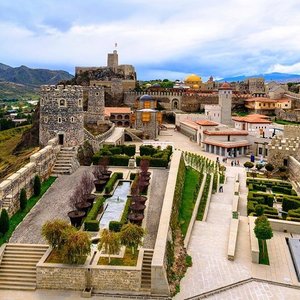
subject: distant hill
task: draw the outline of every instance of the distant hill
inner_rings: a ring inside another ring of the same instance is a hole
[[[282,82],[280,83],[293,82],[300,82],[300,75],[296,74],[292,74],[284,73],[273,72],[273,73],[264,74],[260,74],[248,76],[240,75],[242,76],[230,77],[224,78],[217,81],[223,81],[232,82],[243,81],[248,78],[261,77],[263,77],[267,82],[271,81]]]
[[[29,98],[35,98],[37,94],[38,86],[45,84],[56,84],[64,80],[71,80],[74,76],[65,71],[59,70],[36,69],[29,68],[25,66],[16,67],[16,68],[0,63],[0,99],[20,99],[24,97]]]
[[[8,66],[4,64],[0,64],[0,81],[4,81],[28,85],[33,85],[38,86],[44,84],[55,84],[62,80],[69,80],[74,77],[66,71],[58,70],[39,69],[35,69],[29,68],[23,65],[15,68]]]

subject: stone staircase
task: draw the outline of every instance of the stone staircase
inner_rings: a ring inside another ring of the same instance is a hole
[[[143,261],[142,266],[141,285],[141,289],[151,289],[151,265],[153,254],[153,249],[144,249]]]
[[[36,265],[48,248],[48,245],[28,244],[7,244],[5,248],[3,253],[2,260],[0,260],[0,289],[25,290],[36,290]]]
[[[79,164],[77,160],[77,152],[76,148],[72,147],[68,148],[67,147],[63,147],[58,154],[55,164],[52,170],[52,176],[67,175],[69,175],[73,173],[79,166]]]

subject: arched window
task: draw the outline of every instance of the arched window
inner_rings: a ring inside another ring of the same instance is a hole
[[[70,119],[71,123],[74,123],[74,118],[73,115]]]
[[[62,123],[62,118],[60,117],[58,117],[58,123]]]
[[[64,99],[60,99],[59,102],[59,106],[62,107],[66,107],[66,100]]]
[[[79,99],[78,102],[78,106],[81,107],[82,105],[82,99]]]
[[[44,123],[48,123],[48,117],[44,117]]]

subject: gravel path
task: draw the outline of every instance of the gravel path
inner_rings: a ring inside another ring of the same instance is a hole
[[[69,221],[67,214],[71,209],[69,202],[69,198],[76,186],[80,182],[82,174],[90,167],[80,167],[71,175],[65,175],[58,177],[52,186],[48,190],[46,193],[39,201],[14,232],[9,242],[14,243],[19,243],[44,244],[45,242],[41,235],[41,227],[46,221],[57,218]]]
[[[146,227],[147,233],[145,237],[143,247],[153,249],[155,244],[159,223],[164,196],[168,177],[168,170],[162,170],[152,169],[152,177],[150,183],[150,187],[149,198],[151,199],[146,202],[146,205],[148,205],[148,209],[146,219]]]

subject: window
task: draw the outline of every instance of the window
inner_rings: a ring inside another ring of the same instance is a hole
[[[44,117],[44,123],[48,123],[48,117]]]
[[[58,117],[58,123],[62,123],[62,118],[60,117]]]
[[[99,96],[99,92],[96,92],[95,95],[98,96]]]
[[[260,148],[262,147],[258,148],[258,154],[261,155],[262,155],[262,148]]]
[[[70,119],[71,123],[74,123],[74,118],[73,115]]]
[[[78,106],[81,107],[82,105],[82,100],[80,98],[78,101]]]
[[[59,102],[59,106],[62,107],[66,107],[66,100],[64,99],[60,99]]]

